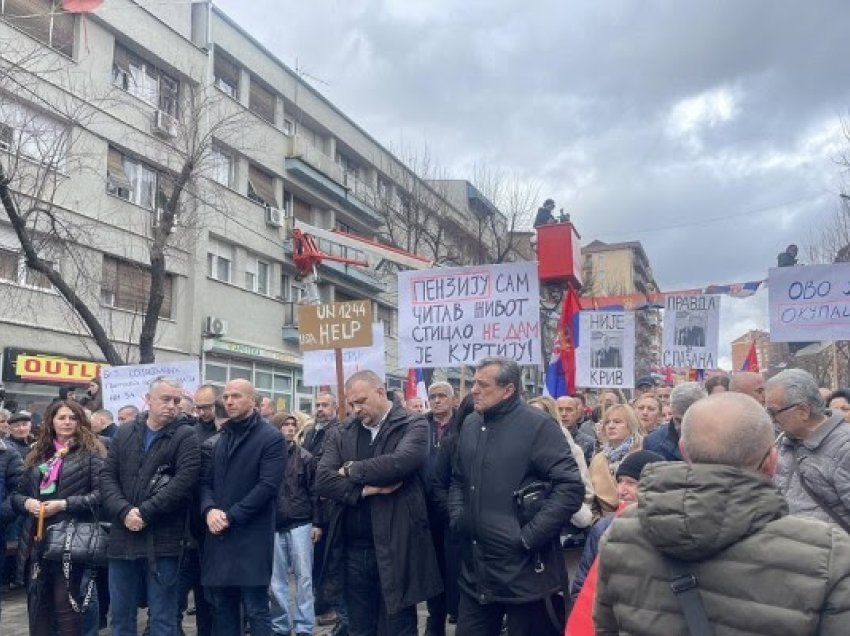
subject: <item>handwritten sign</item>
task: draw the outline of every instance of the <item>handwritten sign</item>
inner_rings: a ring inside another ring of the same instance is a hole
[[[685,294],[666,296],[665,301],[664,326],[662,342],[662,366],[676,368],[711,369],[717,367],[719,328],[720,295]]]
[[[103,391],[104,408],[115,413],[121,408],[128,405],[136,406],[140,411],[147,410],[145,396],[148,392],[150,382],[161,375],[175,379],[181,383],[187,395],[193,395],[200,383],[199,360],[195,360],[109,367],[104,367],[101,372]]]
[[[525,365],[540,364],[541,358],[539,311],[539,285],[535,262],[523,262],[506,264],[400,272],[398,276],[399,300],[399,366],[424,368],[455,367],[474,364],[485,357],[503,356]]]
[[[634,312],[581,311],[579,315],[579,328],[581,346],[576,349],[577,386],[590,388],[634,388],[635,321]]]
[[[850,339],[850,262],[837,264],[775,268],[769,269],[768,286],[770,337],[772,342],[799,342]]]
[[[299,338],[302,351],[342,348],[366,347],[372,345],[372,306],[370,300],[357,300],[324,304],[299,306]]]
[[[343,373],[345,380],[357,371],[367,369],[376,373],[385,382],[386,371],[384,329],[383,323],[372,323],[372,346],[342,349]],[[333,350],[305,351],[303,355],[303,382],[305,386],[335,385],[337,380],[335,370],[335,354]]]

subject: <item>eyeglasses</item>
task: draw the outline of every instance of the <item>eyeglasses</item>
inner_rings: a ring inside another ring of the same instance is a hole
[[[10,428],[23,428],[27,426],[31,425],[31,421],[27,420],[23,420],[25,421],[18,421],[11,423],[8,424]]]
[[[785,437],[785,433],[781,432],[775,439],[771,446],[767,450],[763,456],[757,467],[757,470],[761,470],[766,462],[770,455],[772,450],[779,447],[782,443]]]
[[[797,403],[793,403],[791,404],[776,410],[770,408],[766,408],[766,411],[773,421],[776,421],[778,415],[779,415],[802,404],[801,401]]]

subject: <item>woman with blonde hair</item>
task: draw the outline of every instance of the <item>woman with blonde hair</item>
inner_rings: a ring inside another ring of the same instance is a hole
[[[643,395],[634,401],[634,408],[636,413],[644,436],[648,435],[660,426],[662,422],[663,405],[660,399],[651,395]]]
[[[607,409],[602,424],[602,449],[593,457],[589,469],[591,480],[596,497],[596,511],[605,514],[614,512],[618,506],[617,483],[614,475],[620,463],[629,454],[642,448],[643,436],[637,416],[633,408],[625,404],[618,404]]]
[[[592,505],[594,500],[594,492],[588,467],[582,450],[574,440],[571,434],[564,426],[560,426],[560,418],[555,400],[548,396],[542,396],[529,399],[528,404],[547,413],[556,421],[565,436],[572,455],[579,469],[585,488],[585,496],[583,506],[571,517],[571,523],[578,528],[587,528],[593,521]]]

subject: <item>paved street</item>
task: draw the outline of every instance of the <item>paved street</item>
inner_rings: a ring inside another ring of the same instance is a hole
[[[2,603],[2,627],[0,627],[0,636],[28,636],[28,631],[26,611],[26,596],[23,590],[8,591],[8,589],[4,589]],[[186,636],[195,636],[194,617],[187,617],[184,621],[183,625]],[[426,613],[424,603],[419,608],[419,616],[420,630],[424,630]],[[317,636],[329,636],[331,628],[317,628],[313,634]],[[454,632],[453,626],[449,626],[448,635],[453,636]],[[107,635],[109,630],[103,630],[100,634]],[[140,623],[139,635],[142,631],[144,625]],[[143,622],[143,613],[139,612]]]

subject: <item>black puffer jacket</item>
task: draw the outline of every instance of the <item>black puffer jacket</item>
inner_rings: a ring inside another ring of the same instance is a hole
[[[558,568],[564,568],[557,540],[561,529],[581,506],[585,491],[579,472],[560,427],[550,416],[525,404],[516,394],[491,409],[467,416],[459,436],[454,457],[448,505],[452,528],[463,535],[463,559],[460,582],[462,588],[482,603],[494,602],[521,603],[543,598],[562,588]],[[540,509],[529,522],[521,527],[513,494],[536,480],[551,484],[551,491]],[[535,568],[536,554],[541,556],[545,567],[539,573]]]
[[[25,503],[26,499],[33,498],[44,501],[55,500],[67,500],[67,509],[47,520],[48,525],[61,521],[66,518],[88,521],[92,520],[98,512],[101,500],[100,475],[103,464],[103,457],[78,449],[72,449],[63,460],[57,483],[56,491],[52,495],[43,496],[39,495],[39,488],[42,476],[38,467],[34,466],[26,470],[16,492],[12,498],[12,505],[15,511],[21,514],[26,514]]]
[[[16,450],[8,446],[6,442],[0,439],[0,503],[2,510],[0,517],[0,534],[5,535],[5,524],[15,517],[11,504],[12,497],[17,490],[23,473],[23,463],[19,454]]]
[[[288,443],[287,452],[287,461],[284,480],[278,495],[275,522],[275,528],[278,533],[311,522],[318,527],[321,523],[318,498],[315,487],[316,461],[310,453],[293,443]]]
[[[138,415],[134,422],[120,427],[110,446],[101,477],[103,519],[113,522],[108,551],[109,558],[128,559],[144,558],[148,556],[148,534],[153,533],[153,548],[155,556],[179,556],[185,532],[186,519],[193,489],[198,485],[200,466],[199,443],[190,419],[180,416],[162,429],[160,435],[146,453],[144,447],[147,411]],[[140,532],[130,532],[122,522],[132,507],[138,507],[146,527]],[[169,483],[153,496],[148,493],[149,485],[158,468],[171,476]]]

